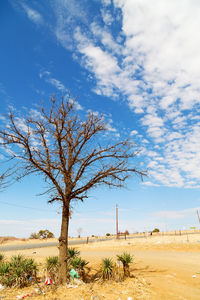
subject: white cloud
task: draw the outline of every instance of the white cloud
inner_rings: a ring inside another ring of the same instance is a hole
[[[23,3],[21,4],[23,8],[26,13],[28,18],[33,22],[38,25],[41,25],[43,22],[43,18],[40,13],[27,5],[28,4]]]
[[[106,123],[105,124],[106,130],[107,130],[111,132],[115,132],[118,130],[112,126],[113,120],[112,119],[108,119]]]
[[[53,86],[56,87],[57,90],[65,92],[67,91],[67,89],[63,83],[59,80],[53,77],[52,76],[50,72],[48,71],[42,71],[39,73],[39,77],[44,79],[47,82]]]
[[[59,0],[51,4],[55,13],[55,28],[52,29],[57,39],[64,48],[73,50],[73,55],[79,63],[91,73],[97,84],[91,88],[93,92],[113,99],[126,100],[130,108],[139,120],[137,127],[138,133],[142,128],[144,140],[149,141],[149,151],[155,152],[156,147],[159,146],[156,151],[160,155],[154,156],[146,155],[147,162],[151,167],[151,183],[171,186],[194,187],[199,187],[200,173],[199,139],[200,125],[198,121],[200,110],[200,56],[199,52],[200,44],[200,36],[198,32],[200,25],[200,2],[195,0],[176,0],[172,1],[166,0],[159,1],[155,0],[102,0],[101,14],[97,18],[89,17],[89,10],[79,1],[69,1]],[[44,79],[61,91],[65,89],[65,84],[45,72]],[[41,20],[36,11],[26,8],[28,17],[36,22]],[[116,25],[119,30],[115,31],[111,27]],[[115,131],[110,122],[110,131]],[[148,150],[142,152],[148,155]],[[120,12],[117,16],[116,11]]]
[[[114,20],[110,12],[109,12],[104,9],[102,9],[101,12],[103,20],[106,25],[111,25]]]
[[[167,219],[178,219],[185,218],[189,217],[193,215],[195,216],[196,214],[197,209],[199,209],[199,207],[195,207],[197,208],[192,208],[181,210],[174,210],[168,211],[166,210],[162,211],[158,211],[151,214],[157,218],[163,218],[163,217]]]
[[[138,131],[137,130],[133,130],[130,132],[130,136],[134,136],[138,134]]]

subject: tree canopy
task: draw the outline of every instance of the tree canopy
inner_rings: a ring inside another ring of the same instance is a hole
[[[78,115],[76,109],[76,101],[69,99],[52,97],[50,101],[50,108],[42,104],[40,111],[35,112],[23,117],[18,116],[11,111],[9,115],[9,122],[5,128],[0,129],[0,136],[1,144],[10,156],[15,162],[13,167],[15,171],[16,179],[19,180],[28,175],[36,173],[42,175],[48,187],[45,192],[49,194],[49,202],[60,201],[62,204],[62,217],[61,234],[59,240],[59,247],[60,253],[59,257],[60,283],[64,282],[66,275],[66,257],[68,241],[68,227],[71,201],[75,200],[79,200],[83,201],[87,197],[88,191],[97,186],[102,184],[111,187],[123,187],[128,177],[134,174],[141,177],[147,173],[139,169],[137,164],[135,158],[138,153],[133,146],[132,141],[127,140],[114,143],[107,143],[106,132],[106,125],[103,117],[90,112],[86,117],[81,119]]]

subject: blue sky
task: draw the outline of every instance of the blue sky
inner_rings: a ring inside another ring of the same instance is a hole
[[[200,123],[199,119],[200,105],[199,71],[200,59],[200,39],[198,31],[200,24],[200,1],[190,0],[159,1],[153,0],[54,0],[46,2],[34,1],[12,1],[0,2],[0,38],[1,42],[0,53],[0,102],[1,118],[5,116],[9,107],[13,107],[22,114],[29,110],[34,112],[43,100],[46,104],[51,94],[65,94],[69,89],[74,97],[78,96],[78,112],[83,115],[89,110],[104,114],[107,125],[108,137],[117,140],[129,137],[140,147],[139,161],[143,163],[143,167],[149,169],[149,177],[140,182],[139,178],[133,178],[128,181],[126,190],[110,190],[103,187],[91,191],[89,199],[83,203],[76,203],[70,226],[70,235],[77,235],[77,229],[81,226],[83,235],[115,233],[115,204],[119,203],[119,230],[139,231],[150,230],[156,227],[163,229],[180,229],[199,226],[195,210],[200,207]],[[29,236],[31,232],[44,228],[51,229],[58,237],[60,222],[60,207],[56,205],[47,205],[47,196],[35,196],[43,190],[44,185],[39,177],[29,177],[0,193],[0,235]]]

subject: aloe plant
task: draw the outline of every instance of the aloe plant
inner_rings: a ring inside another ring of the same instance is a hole
[[[58,266],[58,256],[51,256],[46,258],[46,263],[45,265],[48,272],[52,279],[55,281],[57,280]]]
[[[71,266],[76,269],[82,269],[90,262],[88,262],[80,257],[76,257],[72,259],[71,262]]]
[[[130,277],[130,270],[129,266],[133,261],[133,256],[130,254],[126,252],[122,253],[124,254],[118,255],[117,256],[118,261],[121,261],[123,265],[124,275],[126,277]]]
[[[49,256],[51,257],[47,257],[46,260],[46,265],[47,271],[51,271],[53,268],[54,270],[58,268],[58,256]]]
[[[83,280],[85,276],[85,268],[89,262],[85,260],[80,257],[75,257],[71,259],[70,262],[71,267],[77,270],[79,274],[82,278]]]
[[[101,270],[103,279],[111,279],[111,278],[113,274],[113,270],[114,266],[113,262],[111,258],[104,258],[102,261]]]
[[[23,287],[28,285],[31,277],[32,279],[36,278],[37,265],[34,261],[34,260],[29,258],[25,258],[21,255],[17,255],[19,256],[12,256],[9,262],[4,262],[0,263],[0,281],[3,285],[10,286],[14,286]]]
[[[68,252],[67,250],[68,256],[69,258],[73,258],[79,256],[80,255],[80,251],[77,250],[77,249],[70,247],[72,248],[68,248]]]

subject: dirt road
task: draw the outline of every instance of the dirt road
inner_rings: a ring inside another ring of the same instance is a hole
[[[188,299],[195,300],[200,299],[200,253],[184,252],[176,252],[144,251],[135,252],[136,261],[136,265],[135,265],[137,273],[138,273],[149,279],[152,284],[152,287],[154,294],[151,299],[160,299],[164,300],[171,299]]]
[[[186,300],[200,300],[200,252],[177,252],[169,251],[133,250],[129,250],[135,257],[133,269],[133,273],[137,276],[141,276],[148,280],[152,294],[150,299],[163,300],[175,299]],[[85,258],[91,261],[94,256],[99,260],[104,257],[116,257],[116,250],[104,250],[102,251],[81,251],[81,255]]]
[[[188,238],[193,242],[189,242],[182,237],[177,237],[176,239],[172,238],[171,239],[167,238],[157,240],[157,238],[141,239],[130,241],[110,241],[78,245],[76,246],[81,253],[81,257],[82,257],[89,261],[92,269],[99,269],[102,258],[108,257],[112,257],[116,259],[116,254],[119,254],[125,251],[134,255],[134,263],[130,272],[138,278],[144,278],[147,283],[148,281],[148,288],[150,291],[150,296],[144,294],[144,297],[134,299],[165,300],[200,300],[200,242],[192,240],[192,236]],[[34,257],[39,262],[43,262],[46,256],[51,256],[58,255],[58,247],[50,247],[48,248],[40,248],[33,251],[28,249],[15,251],[8,251],[5,256],[9,256],[20,253],[24,255]],[[104,298],[107,299],[116,299],[127,300],[127,297],[121,295],[122,286],[119,284],[115,284],[114,290],[116,294],[116,298]],[[129,287],[123,284],[123,289],[127,289]],[[134,294],[134,290],[130,288],[129,290]],[[112,290],[109,286],[107,290]],[[95,292],[99,292],[98,288]],[[58,299],[66,299],[62,297]],[[69,298],[70,300],[76,298]]]

